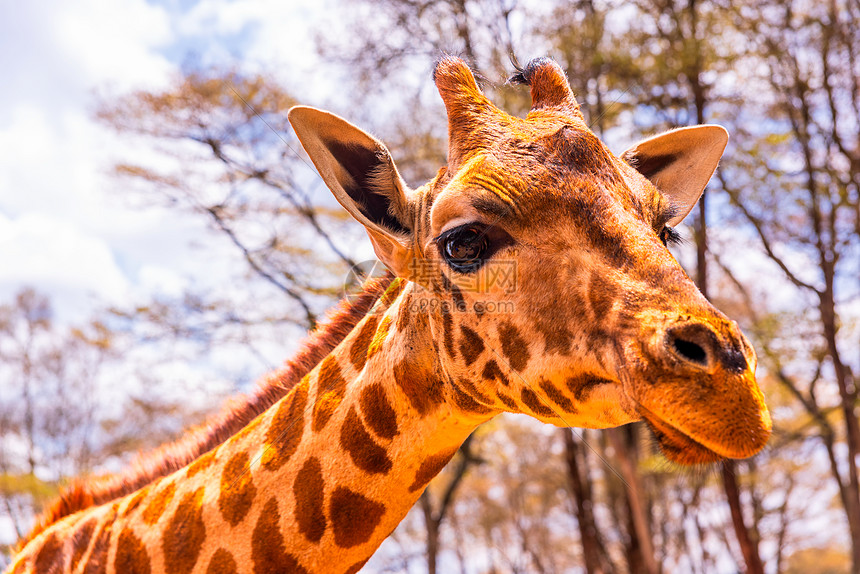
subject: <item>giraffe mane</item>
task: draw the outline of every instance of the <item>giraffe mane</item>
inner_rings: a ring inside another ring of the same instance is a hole
[[[100,505],[135,492],[154,481],[186,466],[198,458],[222,444],[282,398],[349,334],[386,290],[395,277],[388,272],[384,277],[367,281],[358,295],[342,300],[304,341],[301,350],[282,367],[264,377],[254,392],[228,400],[220,411],[199,425],[188,430],[183,437],[148,452],[139,454],[127,469],[118,473],[96,477],[78,478],[62,489],[57,499],[48,505],[30,533],[19,541],[18,548],[22,548],[48,527],[63,518],[89,507]]]

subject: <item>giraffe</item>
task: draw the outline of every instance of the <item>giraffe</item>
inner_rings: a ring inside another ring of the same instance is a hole
[[[646,139],[617,157],[588,129],[561,67],[547,58],[534,59],[511,79],[530,86],[532,106],[525,119],[508,115],[488,101],[465,62],[447,55],[436,64],[434,80],[448,113],[449,159],[432,180],[414,191],[404,183],[385,144],[336,115],[309,107],[293,107],[288,117],[301,143],[338,202],[365,227],[376,254],[391,273],[366,284],[358,297],[344,302],[311,336],[298,356],[263,381],[259,389],[183,439],[139,460],[128,472],[69,486],[21,547],[9,573],[357,573],[473,430],[502,412],[525,413],[553,425],[606,428],[644,419],[668,460],[691,466],[756,454],[767,443],[772,423],[755,378],[756,354],[737,326],[705,300],[666,247],[677,235],[672,229],[692,208],[715,169],[728,139],[725,130],[714,125],[683,128]]]

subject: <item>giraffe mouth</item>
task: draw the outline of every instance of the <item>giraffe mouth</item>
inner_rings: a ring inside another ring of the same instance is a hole
[[[688,466],[714,463],[725,459],[721,455],[701,444],[681,431],[662,420],[653,413],[640,405],[639,408],[645,422],[657,440],[664,455],[672,462]]]

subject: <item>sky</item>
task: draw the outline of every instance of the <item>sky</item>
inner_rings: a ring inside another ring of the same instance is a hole
[[[99,94],[167,87],[189,60],[202,65],[242,63],[243,68],[269,72],[312,103],[332,89],[314,77],[315,47],[311,30],[332,0],[316,0],[309,12],[300,1],[160,0],[35,0],[27,2],[0,2],[0,306],[25,286],[50,296],[57,320],[66,324],[82,324],[96,310],[109,305],[125,308],[158,295],[179,295],[190,284],[219,280],[212,261],[202,261],[193,244],[215,236],[200,223],[161,208],[140,209],[109,171],[118,160],[138,159],[149,150],[130,139],[121,137],[93,118]],[[266,369],[258,362],[221,356],[213,366],[170,364],[170,376],[206,380],[206,394],[213,394],[212,371],[235,372],[235,362],[243,361],[259,375]],[[10,525],[0,522],[0,543],[15,540]],[[276,350],[267,359],[279,364],[290,352],[291,345]],[[224,244],[225,260],[234,253]]]
[[[158,0],[39,0],[0,3],[0,292],[0,301],[5,301],[23,286],[31,286],[51,296],[59,319],[80,321],[99,303],[120,304],[155,293],[178,294],[188,282],[200,280],[194,265],[189,265],[191,243],[207,231],[198,224],[159,209],[138,209],[108,172],[115,161],[146,152],[97,122],[93,116],[98,94],[164,87],[190,59],[203,64],[241,62],[283,75],[310,99],[327,88],[311,80],[315,53],[311,27],[330,1],[315,2],[311,11],[300,1]]]

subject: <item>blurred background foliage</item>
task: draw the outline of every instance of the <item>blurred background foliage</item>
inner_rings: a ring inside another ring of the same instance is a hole
[[[758,375],[775,419],[770,448],[753,459],[692,471],[673,468],[661,458],[644,428],[637,424],[606,431],[548,428],[524,417],[504,416],[477,430],[363,572],[553,573],[558,572],[860,572],[860,509],[858,399],[860,347],[860,4],[855,0],[632,0],[352,0],[330,16],[336,35],[318,29],[319,74],[337,78],[350,102],[333,111],[373,129],[389,146],[406,180],[417,186],[445,162],[446,119],[429,77],[434,60],[444,51],[470,60],[492,100],[513,114],[527,111],[528,91],[504,84],[515,62],[549,54],[564,67],[590,126],[617,152],[639,138],[673,126],[710,122],[727,126],[732,138],[719,170],[684,230],[688,241],[675,253],[702,290],[750,335],[759,355]],[[40,507],[68,477],[117,469],[137,451],[172,439],[262,372],[247,372],[231,385],[182,376],[201,363],[271,347],[287,349],[338,299],[363,233],[330,198],[304,158],[285,117],[298,98],[274,80],[237,62],[228,67],[189,67],[166,91],[101,94],[96,117],[148,151],[115,164],[116,189],[143,208],[163,205],[206,223],[212,232],[198,247],[201,259],[212,257],[209,238],[227,242],[238,258],[223,289],[188,290],[180,296],[104,309],[83,325],[58,325],[46,296],[26,287],[0,308],[0,518],[24,535]],[[0,567],[8,560],[9,546],[0,548]]]

